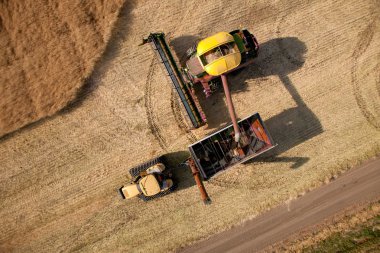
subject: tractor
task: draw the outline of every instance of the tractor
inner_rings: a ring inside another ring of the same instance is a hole
[[[165,161],[163,156],[160,156],[133,168],[129,172],[132,178],[132,182],[131,183],[120,188],[119,191],[120,194],[123,199],[129,199],[134,197],[138,197],[143,200],[147,201],[154,198],[165,195],[169,193],[175,189],[175,185],[172,178],[172,174],[170,169]]]

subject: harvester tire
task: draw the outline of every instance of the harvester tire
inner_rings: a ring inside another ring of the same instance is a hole
[[[163,160],[163,156],[161,156],[152,159],[129,170],[130,175],[134,178],[138,177],[140,174],[140,172],[144,171],[150,167],[158,163],[163,163],[165,164]]]

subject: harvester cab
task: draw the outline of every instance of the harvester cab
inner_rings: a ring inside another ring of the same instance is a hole
[[[202,40],[198,43],[197,48],[196,54],[193,54],[189,59],[186,64],[186,66],[192,76],[197,77],[197,76],[201,77],[207,74],[211,76],[218,76],[235,68],[240,64],[241,60],[241,55],[236,44],[232,35],[228,33],[224,32],[220,32],[212,36]],[[202,68],[203,72],[201,73],[193,70],[197,70]]]
[[[197,50],[188,50],[186,66],[187,73],[191,74],[190,79],[194,82],[207,82],[223,74],[236,70],[239,66],[244,67],[246,62],[256,57],[258,52],[259,46],[255,37],[246,30],[236,30],[229,33],[225,32],[220,32],[214,35],[201,40],[197,45],[192,48]]]

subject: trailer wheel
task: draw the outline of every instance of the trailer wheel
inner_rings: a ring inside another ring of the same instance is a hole
[[[150,167],[158,163],[162,163],[165,164],[163,160],[164,159],[163,156],[159,156],[161,157],[157,157],[146,162],[135,167],[130,169],[129,172],[133,179],[139,176],[140,174],[140,172],[144,171]]]

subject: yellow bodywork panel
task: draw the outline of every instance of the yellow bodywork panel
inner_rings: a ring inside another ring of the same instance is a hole
[[[202,55],[211,50],[221,45],[226,44],[232,42],[234,42],[234,39],[232,35],[226,32],[220,32],[212,36],[206,38],[200,41],[197,46],[197,54],[198,56]]]
[[[146,196],[151,196],[157,194],[161,191],[159,184],[155,176],[153,175],[148,175],[146,176],[140,180],[139,184],[141,189]]]
[[[241,63],[241,55],[239,50],[234,40],[233,36],[228,33],[224,32],[220,32],[199,42],[197,49],[197,54],[202,64],[205,71],[210,75],[214,76],[218,76],[235,68]]]
[[[204,67],[206,72],[211,75],[214,76],[218,76],[235,68],[240,65],[241,59],[241,54],[239,53],[234,53],[226,56],[221,57],[215,60]]]

